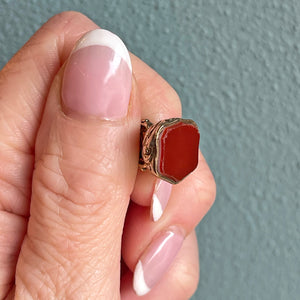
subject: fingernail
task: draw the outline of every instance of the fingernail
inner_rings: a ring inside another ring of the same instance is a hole
[[[160,179],[158,179],[155,184],[154,191],[152,196],[151,213],[152,217],[155,222],[159,220],[161,217],[167,205],[168,201],[169,200],[172,188],[172,184]]]
[[[182,230],[176,227],[172,227],[166,231],[158,235],[151,243],[142,255],[139,260],[135,268],[133,282],[133,287],[137,295],[141,296],[147,294],[157,283],[163,276],[169,268],[181,247],[184,237]]]
[[[65,68],[62,87],[62,98],[64,108],[67,114],[73,112],[85,115],[91,115],[110,120],[118,119],[126,116],[127,112],[131,89],[131,84],[132,68],[128,50],[120,38],[107,30],[97,29],[86,33],[79,41],[70,56]]]

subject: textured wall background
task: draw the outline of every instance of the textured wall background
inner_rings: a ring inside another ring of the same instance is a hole
[[[54,14],[64,10],[77,10],[86,14],[102,27],[109,29],[122,37],[131,51],[143,59],[169,81],[181,96],[184,116],[193,118],[199,123],[201,132],[201,147],[214,173],[219,188],[215,205],[198,227],[198,232],[201,261],[201,278],[198,290],[193,299],[281,299],[285,300],[300,299],[300,194],[299,189],[300,151],[300,1],[296,0],[173,0],[148,1],[144,0],[121,1],[111,0],[27,1],[1,0],[0,5],[0,68],[4,65],[42,23]]]

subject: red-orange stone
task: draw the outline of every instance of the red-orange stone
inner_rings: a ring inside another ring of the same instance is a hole
[[[198,163],[198,151],[200,135],[198,130],[195,126],[181,122],[167,127],[166,126],[159,137],[159,145],[158,170],[161,175],[172,179],[175,183],[181,180],[196,168]]]

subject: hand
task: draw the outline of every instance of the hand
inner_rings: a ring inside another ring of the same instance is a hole
[[[201,153],[197,169],[179,184],[172,187],[148,173],[138,171],[139,132],[141,119],[148,118],[153,122],[172,117],[179,117],[181,113],[180,101],[174,90],[151,68],[131,54],[132,76],[130,70],[130,61],[124,48],[115,53],[108,47],[99,54],[96,46],[87,48],[84,41],[77,45],[76,51],[70,54],[77,40],[87,32],[99,28],[91,21],[79,13],[67,12],[51,18],[4,67],[0,75],[0,299],[36,299],[140,299],[132,288],[132,275],[139,260],[144,274],[135,274],[135,288],[138,293],[148,292],[142,299],[188,299],[197,287],[199,269],[197,244],[194,228],[211,207],[215,197],[215,185],[213,177]],[[164,212],[155,223],[149,213],[153,191],[159,195]],[[161,251],[164,258],[158,255],[149,261],[145,258],[156,251],[163,241],[166,247]],[[98,44],[97,38],[90,36],[87,42]],[[122,252],[122,271],[120,262]],[[164,249],[171,249],[168,254]]]

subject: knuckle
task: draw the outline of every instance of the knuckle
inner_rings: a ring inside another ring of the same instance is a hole
[[[160,75],[153,71],[153,75],[144,80],[139,80],[138,83],[141,87],[142,93],[142,97],[147,105],[147,107],[149,103],[152,106],[156,107],[155,114],[148,116],[154,121],[158,121],[159,119],[172,117],[181,115],[181,102],[179,97],[177,93],[169,83],[163,79]],[[159,110],[159,116],[157,113]]]
[[[46,23],[50,24],[54,23],[55,24],[59,24],[61,23],[66,24],[75,22],[79,22],[83,20],[86,20],[87,18],[85,15],[79,12],[75,11],[64,11],[57,14],[50,18],[48,22]]]
[[[160,99],[165,99],[165,101],[161,101],[163,106],[163,109],[167,112],[169,112],[171,107],[171,112],[172,116],[173,114],[177,115],[181,113],[181,101],[178,94],[177,93],[168,83],[164,81],[161,86],[158,90],[158,96],[160,96]]]
[[[216,196],[216,185],[214,177],[212,173],[208,167],[204,170],[198,169],[193,179],[193,184],[192,184],[196,201],[203,207],[203,205],[209,210],[213,204],[215,200]]]

